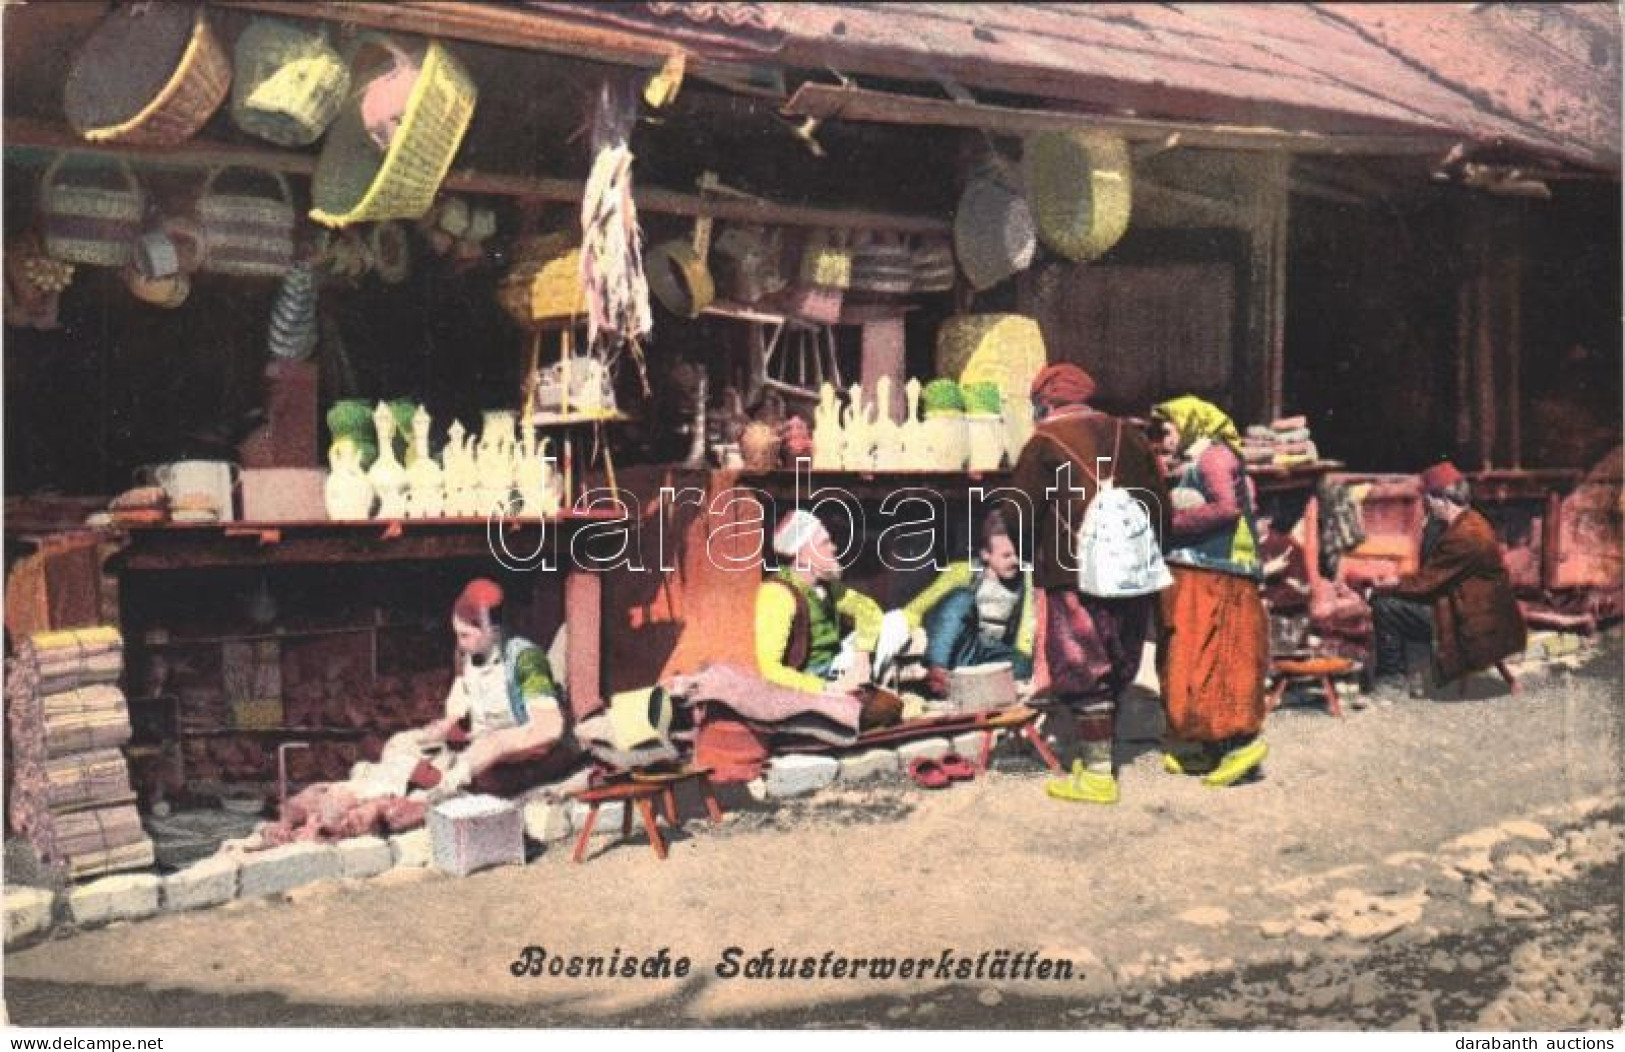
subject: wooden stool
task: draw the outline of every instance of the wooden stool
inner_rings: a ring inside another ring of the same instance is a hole
[[[1317,683],[1324,696],[1329,714],[1341,718],[1343,713],[1335,679],[1359,672],[1359,663],[1347,658],[1329,657],[1306,658],[1272,658],[1270,674],[1275,681],[1267,700],[1267,709],[1272,711],[1279,707],[1289,686],[1293,683]]]
[[[988,713],[978,721],[978,727],[984,732],[978,766],[985,772],[989,765],[996,731],[1002,729],[1015,729],[1019,736],[1029,742],[1050,770],[1058,774],[1065,774],[1063,768],[1037,728],[1037,720],[1043,714],[1038,710],[1024,704]]]
[[[654,801],[659,798],[668,824],[676,828],[675,785],[686,780],[696,778],[712,822],[722,821],[722,811],[709,784],[709,768],[684,768],[669,772],[635,773],[629,781],[619,781],[573,794],[573,798],[589,805],[588,813],[571,858],[577,864],[583,861],[600,806],[610,801],[623,804],[621,837],[627,840],[631,834],[632,808],[636,808],[656,856],[663,860],[667,857],[667,845],[659,830],[654,810]]]
[[[634,783],[660,786],[662,805],[667,823],[674,827],[678,825],[675,791],[677,785],[690,779],[695,780],[709,816],[713,824],[721,824],[723,813],[709,780],[710,767],[685,767],[670,771],[636,771],[631,775]]]

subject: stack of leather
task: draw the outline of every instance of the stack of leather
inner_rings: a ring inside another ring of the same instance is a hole
[[[11,821],[45,863],[64,869],[72,880],[115,871],[150,867],[154,861],[153,845],[140,825],[126,761],[120,749],[130,738],[131,729],[125,697],[116,684],[122,671],[122,641],[115,629],[106,627],[35,634],[23,640],[7,672],[6,695],[12,776]]]

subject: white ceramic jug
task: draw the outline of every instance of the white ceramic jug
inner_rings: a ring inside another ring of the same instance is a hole
[[[221,522],[234,520],[233,494],[237,484],[238,470],[235,465],[225,461],[203,460],[186,460],[159,465],[151,470],[153,481],[163,488],[172,503],[185,496],[202,495],[210,498]]]

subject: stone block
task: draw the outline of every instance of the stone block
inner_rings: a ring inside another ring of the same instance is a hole
[[[6,918],[5,945],[9,946],[17,941],[47,930],[51,927],[54,896],[52,892],[43,889],[26,887],[5,888],[4,897]]]
[[[573,830],[568,805],[561,802],[537,801],[524,805],[523,812],[525,834],[530,840],[544,844],[567,839]]]
[[[389,842],[381,837],[369,836],[343,840],[334,847],[338,857],[340,875],[350,878],[365,878],[384,872],[395,863]]]
[[[216,855],[163,878],[162,903],[165,910],[180,911],[218,906],[234,899],[237,893],[240,857],[232,855]]]
[[[601,803],[593,827],[593,836],[619,835],[625,806],[620,800]],[[566,811],[571,829],[578,830],[584,827],[591,805],[580,801],[571,801]]]
[[[921,758],[939,759],[953,749],[948,738],[935,737],[905,743],[899,746],[896,751],[900,765],[905,769],[913,760]]]
[[[74,888],[68,894],[70,911],[74,922],[80,925],[143,918],[159,912],[160,877],[150,874],[126,874],[106,877]]]
[[[839,773],[840,765],[835,758],[827,756],[801,755],[774,756],[766,773],[768,795],[772,798],[784,799],[808,794],[824,788],[833,783]]]
[[[243,899],[282,893],[292,888],[339,875],[339,859],[337,851],[330,844],[296,843],[244,856],[239,874],[239,894]]]
[[[896,752],[890,749],[876,748],[859,753],[847,755],[840,759],[839,779],[843,782],[853,782],[898,773],[900,766]]]
[[[392,836],[390,842],[394,867],[428,867],[432,854],[432,842],[427,828],[420,828],[409,832]]]

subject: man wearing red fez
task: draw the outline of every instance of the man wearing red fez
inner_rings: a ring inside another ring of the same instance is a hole
[[[1052,689],[1064,709],[1051,715],[1049,725],[1068,720],[1075,725],[1076,744],[1066,728],[1058,728],[1063,761],[1071,754],[1071,774],[1046,786],[1050,796],[1071,801],[1114,803],[1119,799],[1113,757],[1117,696],[1136,679],[1156,597],[1102,598],[1080,594],[1072,540],[1099,488],[1097,479],[1108,476],[1116,486],[1143,492],[1159,539],[1166,533],[1166,490],[1156,455],[1139,427],[1093,409],[1089,403],[1097,387],[1092,377],[1076,364],[1058,363],[1047,366],[1036,376],[1030,392],[1038,425],[1021,452],[1012,474],[1012,487],[1024,497],[1024,508],[1007,499],[998,506],[1009,524],[1021,523],[1034,563],[1034,584],[1044,592],[1044,649]]]
[[[418,734],[421,745],[444,743],[455,749],[466,746],[443,774],[428,764],[421,765],[413,783],[443,797],[464,788],[506,794],[561,776],[577,751],[559,747],[565,732],[564,716],[546,655],[533,642],[518,636],[504,636],[502,619],[503,591],[497,583],[483,578],[470,581],[453,604],[452,628],[456,639],[457,678],[447,698],[445,716]]]
[[[1422,541],[1422,564],[1417,572],[1374,582],[1381,593],[1372,599],[1376,652],[1375,672],[1378,681],[1408,677],[1411,697],[1423,697],[1426,689],[1425,669],[1407,659],[1407,645],[1430,647],[1439,684],[1495,664],[1526,647],[1526,631],[1495,532],[1485,516],[1470,505],[1470,485],[1455,465],[1444,461],[1425,470],[1420,477],[1428,518]]]

